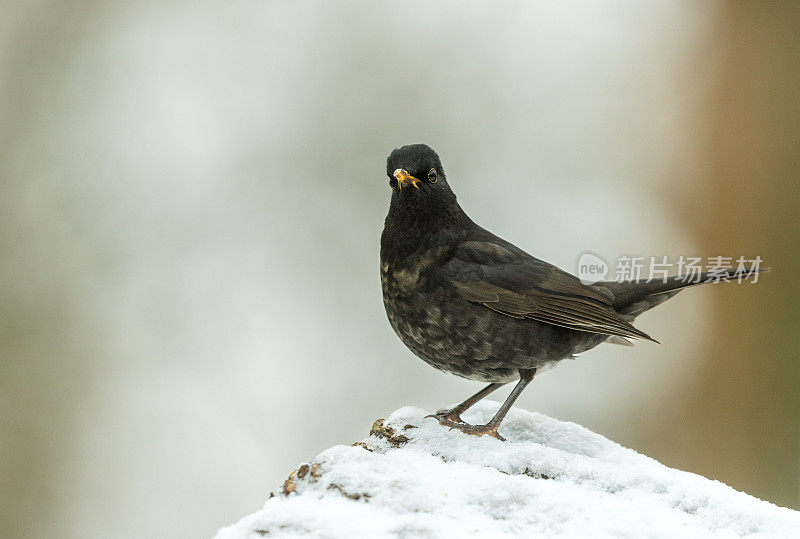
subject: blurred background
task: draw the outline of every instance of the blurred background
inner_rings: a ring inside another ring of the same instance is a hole
[[[475,220],[536,255],[575,273],[578,254],[590,250],[612,261],[622,255],[760,255],[773,270],[754,285],[709,286],[685,292],[639,320],[638,326],[664,343],[601,347],[538,377],[517,405],[579,423],[672,466],[715,478],[777,504],[800,508],[800,287],[796,279],[800,258],[800,99],[800,7],[797,3],[693,2],[358,2],[6,1],[0,19],[0,516],[7,536],[203,537],[255,510],[296,465],[332,445],[366,437],[373,420],[407,404],[433,410],[471,395],[481,385],[437,372],[406,351],[385,320],[378,276],[379,238],[389,198],[384,159],[395,146],[423,141],[438,150],[461,204]]]

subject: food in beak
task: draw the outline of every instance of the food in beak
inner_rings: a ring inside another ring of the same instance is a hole
[[[401,190],[403,186],[411,184],[416,188],[419,189],[420,180],[416,178],[403,169],[396,169],[392,175],[398,180],[398,186]]]

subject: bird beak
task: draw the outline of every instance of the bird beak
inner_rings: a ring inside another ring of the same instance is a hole
[[[409,174],[406,170],[402,169],[396,169],[392,175],[397,179],[399,188],[402,189],[402,186],[412,184],[415,188],[419,189],[420,180]]]

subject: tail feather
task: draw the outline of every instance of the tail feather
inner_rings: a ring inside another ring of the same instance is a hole
[[[636,316],[662,303],[672,297],[685,288],[701,284],[723,282],[747,280],[758,274],[770,271],[770,268],[758,268],[752,267],[743,269],[729,268],[701,273],[688,279],[684,276],[673,276],[665,281],[661,279],[649,281],[612,281],[596,283],[596,287],[604,288],[613,295],[613,306],[618,313],[629,316],[631,320]]]

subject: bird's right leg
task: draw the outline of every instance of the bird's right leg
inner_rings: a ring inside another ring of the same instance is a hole
[[[503,385],[505,383],[492,383],[470,397],[460,404],[449,410],[445,410],[426,416],[436,418],[442,425],[451,426],[463,422],[460,415],[476,403]]]

